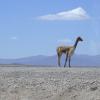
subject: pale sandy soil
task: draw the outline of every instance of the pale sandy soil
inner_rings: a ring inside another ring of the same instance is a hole
[[[0,100],[100,100],[100,69],[92,68],[52,68],[36,68],[28,67],[30,68],[24,67],[0,67]]]

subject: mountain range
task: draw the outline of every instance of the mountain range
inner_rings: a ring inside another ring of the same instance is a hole
[[[29,65],[44,66],[52,66],[50,67],[55,66],[57,66],[57,56],[55,55],[51,56],[37,55],[39,56],[34,56],[26,57],[15,59],[0,59],[0,64],[25,64]],[[74,55],[73,57],[72,55],[71,64],[71,65],[75,67],[75,66],[79,67],[77,66],[81,67],[79,66],[84,67],[99,67],[100,65],[100,55],[91,56],[89,55]],[[61,65],[63,66],[65,60],[65,56],[62,56],[61,61]]]

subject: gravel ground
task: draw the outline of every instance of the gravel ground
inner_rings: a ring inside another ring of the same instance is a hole
[[[12,66],[6,67],[7,65],[4,67],[0,67],[0,100],[100,100],[100,69],[98,68],[58,68],[39,68],[33,67],[35,68],[29,67],[25,67],[20,65],[20,67],[14,67]]]

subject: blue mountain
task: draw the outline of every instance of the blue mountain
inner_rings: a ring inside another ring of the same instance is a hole
[[[37,56],[25,57],[17,59],[0,59],[0,64],[23,64],[34,65],[41,66],[39,65],[44,66],[57,66],[57,56],[56,55],[52,56],[49,56],[39,55]],[[100,55],[93,56],[87,55],[74,55],[73,57],[72,55],[71,64],[74,68],[76,66],[79,67],[77,66],[81,67],[79,66],[84,67],[99,67],[100,65]],[[65,56],[62,56],[61,61],[61,65],[63,66],[65,60]]]

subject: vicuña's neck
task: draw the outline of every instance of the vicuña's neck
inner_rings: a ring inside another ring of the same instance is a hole
[[[78,41],[77,39],[74,45],[74,48],[76,48],[78,43]]]

